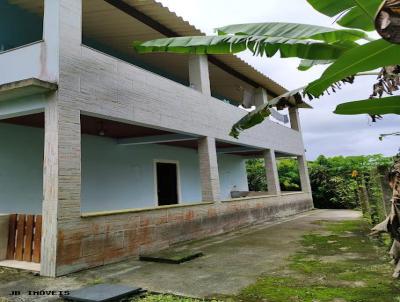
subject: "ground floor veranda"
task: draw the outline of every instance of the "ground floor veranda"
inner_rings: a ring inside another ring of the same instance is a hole
[[[60,212],[74,208],[67,203],[61,206],[54,202],[42,202],[49,190],[60,190],[46,175],[60,162],[48,164],[45,157],[52,152],[45,145],[51,131],[46,128],[45,113],[35,113],[4,119],[0,122],[0,202],[0,225],[0,260],[4,260],[3,264],[40,271],[44,275],[55,276],[136,256],[141,253],[165,248],[175,243],[222,233],[258,221],[291,215],[312,208],[312,202],[307,175],[304,170],[304,157],[295,156],[299,161],[302,192],[281,192],[276,167],[276,157],[286,157],[291,155],[201,137],[111,120],[106,118],[81,114],[79,135],[81,149],[73,157],[57,159],[61,161],[76,163],[80,166],[79,211],[70,217],[60,218]],[[245,162],[249,158],[265,158],[268,192],[249,192]],[[66,200],[75,198],[76,188],[62,188]],[[63,173],[58,172],[57,178],[70,177],[68,169]]]

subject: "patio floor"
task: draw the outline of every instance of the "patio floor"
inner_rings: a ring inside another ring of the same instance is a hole
[[[7,297],[11,290],[20,290],[24,301],[47,301],[56,299],[47,297],[28,297],[28,290],[68,290],[77,289],[88,284],[113,283],[142,287],[151,291],[166,293],[171,293],[195,297],[205,297],[217,294],[236,294],[243,288],[254,283],[260,275],[273,272],[281,267],[285,262],[287,258],[301,248],[298,241],[302,235],[314,230],[322,230],[322,226],[314,222],[322,220],[333,221],[355,219],[361,216],[359,212],[342,210],[315,210],[283,220],[271,223],[267,223],[243,229],[227,234],[178,246],[176,250],[202,250],[204,256],[179,265],[147,262],[132,260],[97,268],[55,279],[42,278],[28,273],[14,270],[0,272],[0,297]]]

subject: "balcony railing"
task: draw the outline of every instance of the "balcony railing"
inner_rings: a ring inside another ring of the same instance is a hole
[[[37,42],[2,52],[0,52],[0,65],[2,71],[0,75],[0,85],[33,78],[46,80],[44,78],[46,67],[44,52],[44,41],[37,41]]]

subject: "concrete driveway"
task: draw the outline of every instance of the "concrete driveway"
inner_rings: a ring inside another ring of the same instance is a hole
[[[201,250],[205,256],[180,265],[154,263],[131,260],[86,271],[55,279],[43,278],[24,272],[11,271],[7,270],[2,273],[0,268],[0,297],[5,297],[10,300],[29,301],[47,301],[56,299],[48,296],[28,296],[28,290],[70,290],[79,288],[88,284],[106,283],[108,282],[139,286],[154,292],[171,293],[194,297],[207,297],[216,294],[236,294],[243,288],[255,282],[260,275],[271,273],[283,267],[287,258],[299,249],[301,236],[312,231],[322,230],[322,226],[314,222],[323,220],[330,221],[358,219],[361,213],[355,211],[339,210],[315,210],[277,222],[261,224],[216,237],[179,246],[182,249],[188,249]],[[17,290],[21,292],[21,296],[17,299],[9,296],[10,290]]]

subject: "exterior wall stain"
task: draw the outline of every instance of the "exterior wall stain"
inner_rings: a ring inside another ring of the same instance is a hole
[[[180,207],[168,209],[154,209],[147,212],[122,214],[107,216],[81,218],[76,226],[65,230],[59,230],[58,237],[57,276],[81,270],[136,257],[140,254],[162,250],[180,242],[205,238],[234,230],[241,227],[265,221],[270,221],[307,211],[313,208],[311,195],[306,193],[293,193],[276,196],[259,197],[254,199],[238,200],[227,202],[218,202],[213,204],[195,205],[188,207]]]

